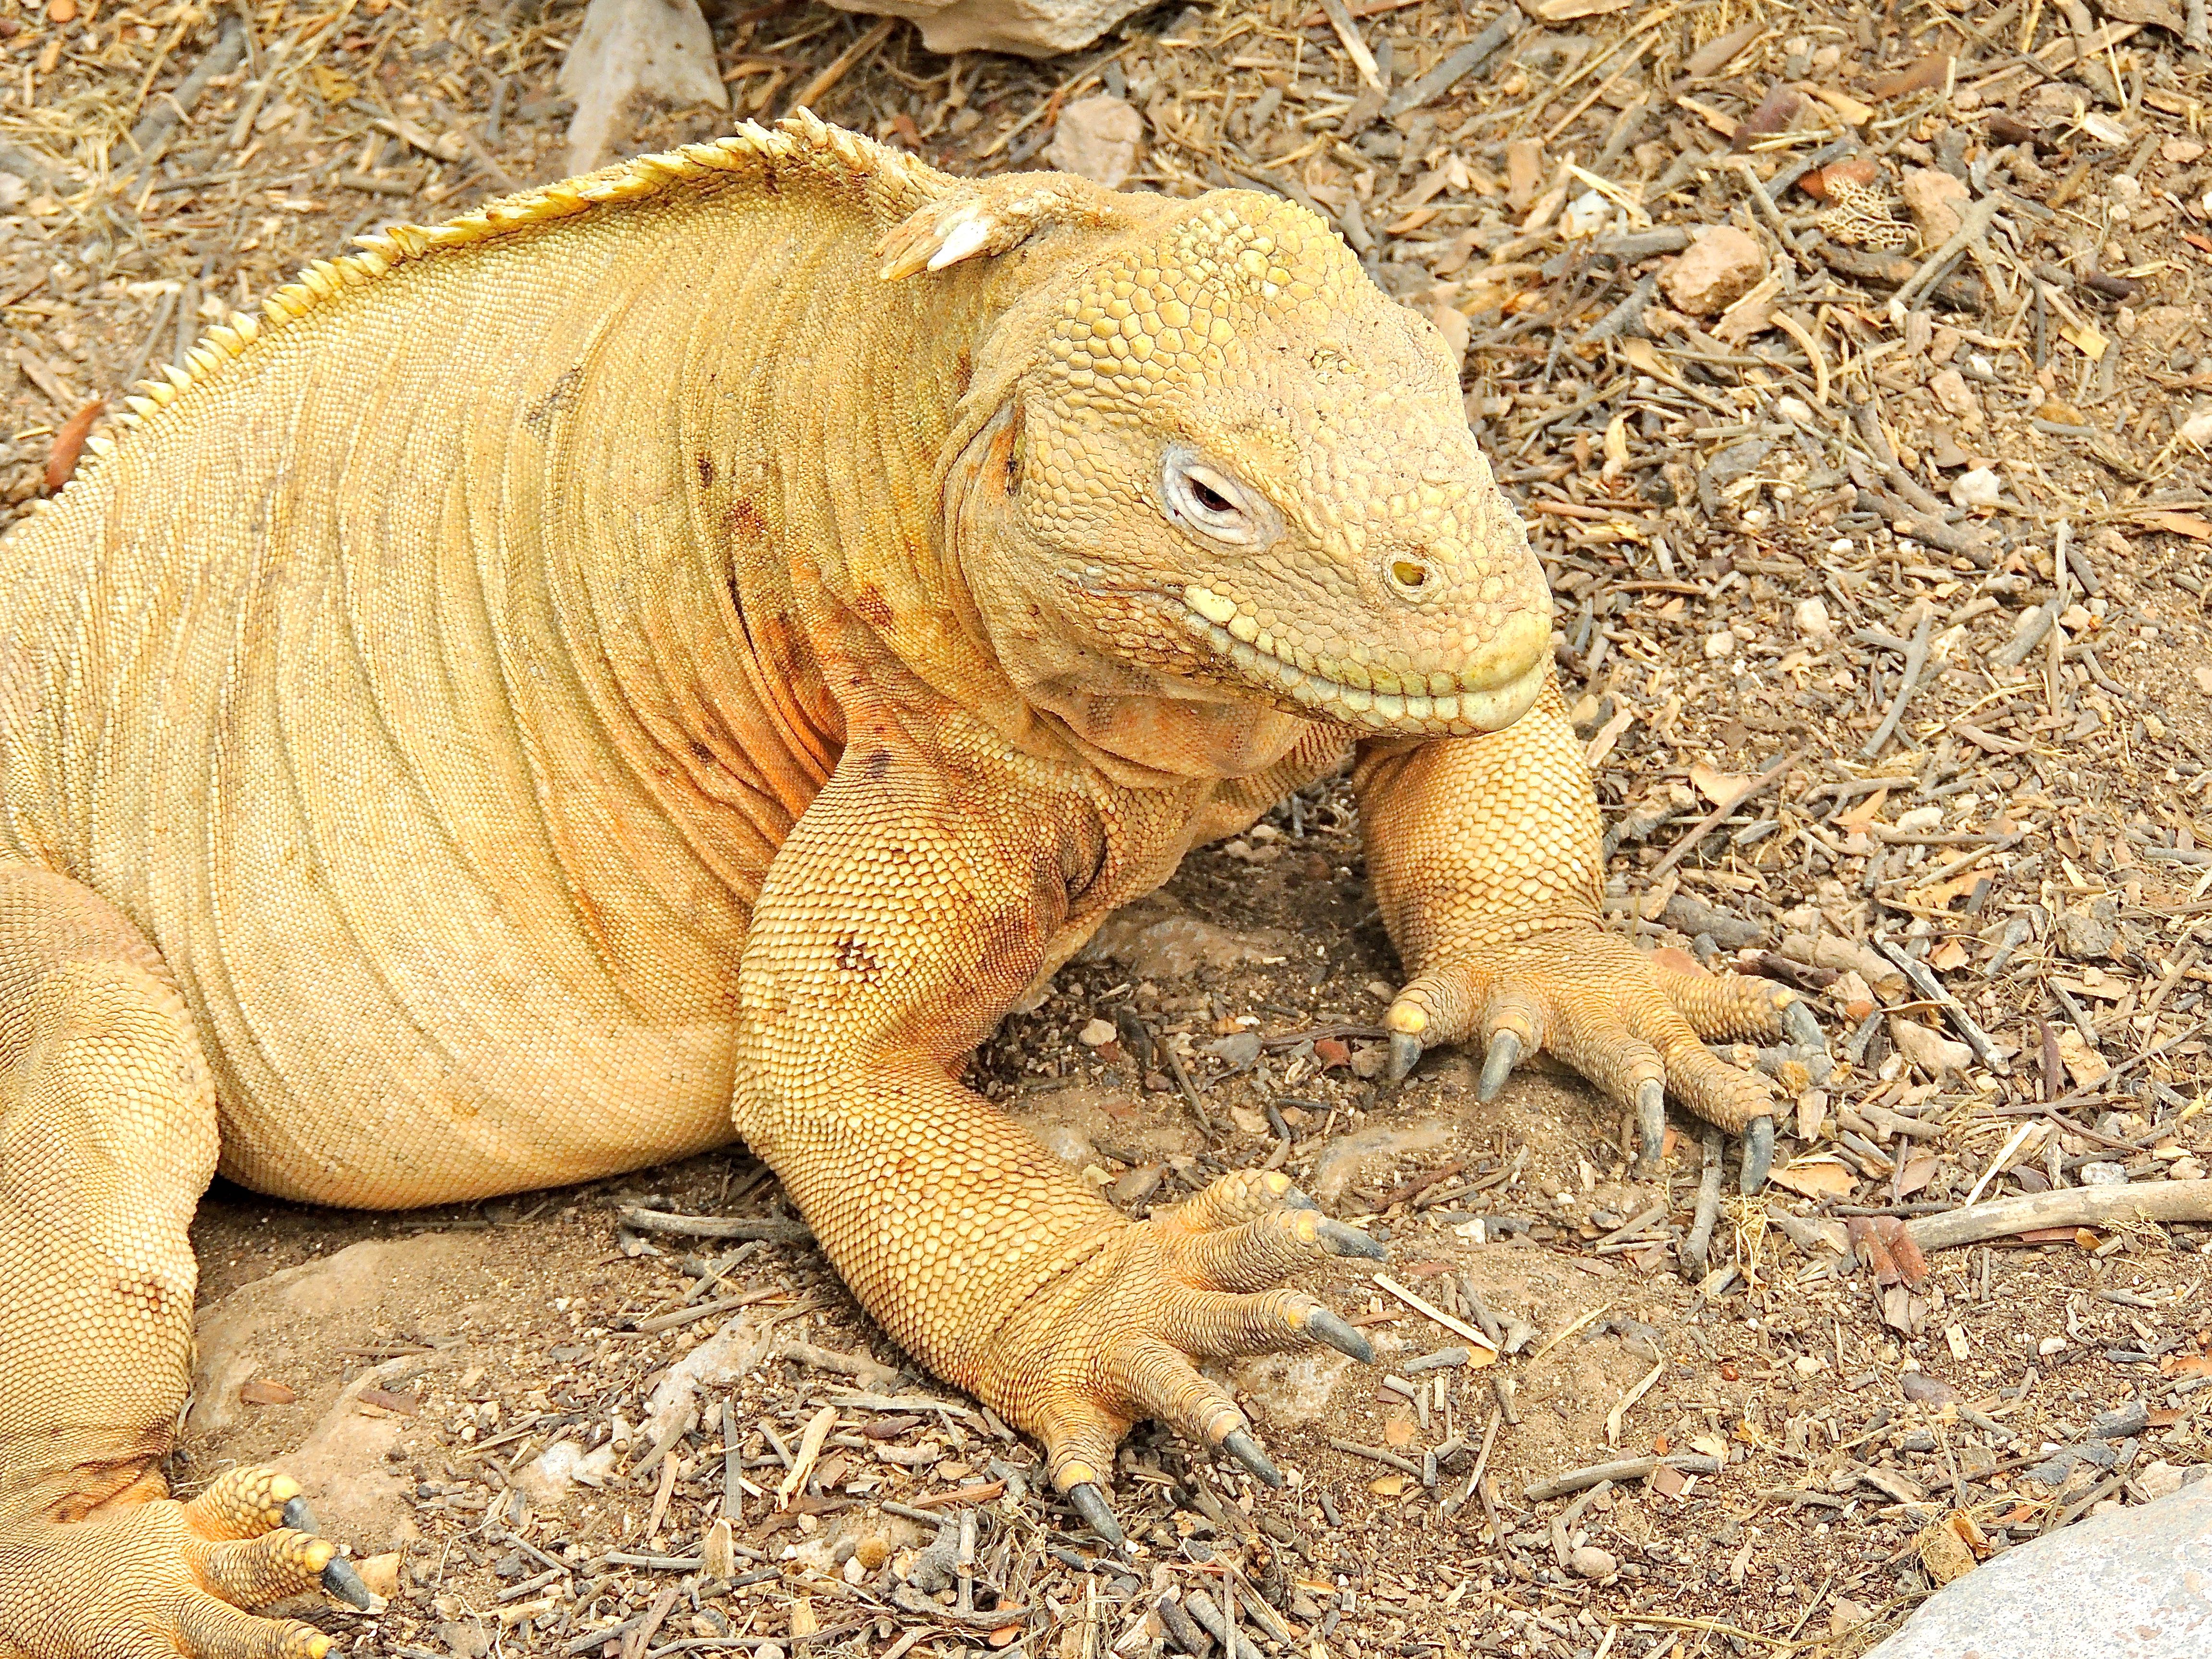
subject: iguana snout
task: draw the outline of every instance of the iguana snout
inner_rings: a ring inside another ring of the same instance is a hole
[[[959,554],[979,588],[996,593],[1030,642],[1059,633],[1072,656],[1118,658],[1124,666],[1384,733],[1462,736],[1511,724],[1536,698],[1550,645],[1551,602],[1526,536],[1467,427],[1455,370],[1434,326],[1380,292],[1336,236],[1306,210],[1258,194],[1220,192],[1137,221],[1058,278],[1058,290],[996,349],[1027,355],[975,462],[989,510],[963,517],[975,541]]]

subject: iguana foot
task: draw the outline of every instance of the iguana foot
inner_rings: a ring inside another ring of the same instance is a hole
[[[332,1638],[307,1623],[258,1618],[246,1611],[320,1585],[360,1607],[374,1605],[359,1577],[326,1540],[317,1537],[296,1481],[270,1468],[252,1468],[228,1471],[189,1503],[161,1498],[68,1524],[32,1520],[0,1531],[0,1654],[45,1659],[323,1659]]]
[[[976,1391],[1004,1414],[1042,1438],[1052,1480],[1093,1528],[1115,1543],[1121,1537],[1104,1496],[1117,1442],[1136,1419],[1154,1417],[1236,1459],[1267,1485],[1283,1480],[1255,1437],[1249,1421],[1225,1389],[1200,1374],[1197,1363],[1288,1350],[1316,1341],[1369,1363],[1372,1346],[1346,1322],[1305,1294],[1267,1286],[1329,1257],[1384,1258],[1385,1249],[1364,1232],[1323,1217],[1285,1176],[1273,1171],[1226,1175],[1186,1202],[1120,1229],[1098,1254],[1009,1322],[998,1348],[1011,1358],[982,1379]]]
[[[1789,1038],[1811,1047],[1823,1042],[1818,1023],[1794,991],[1756,978],[1682,971],[1657,961],[1620,936],[1580,926],[1469,952],[1421,973],[1398,994],[1385,1018],[1392,1034],[1390,1076],[1401,1079],[1428,1046],[1447,1042],[1480,1042],[1485,1054],[1478,1096],[1492,1099],[1520,1060],[1541,1049],[1555,1054],[1636,1112],[1644,1167],[1656,1166],[1662,1140],[1664,1099],[1670,1094],[1699,1117],[1743,1139],[1742,1190],[1749,1194],[1763,1184],[1772,1159],[1774,1096],[1765,1077],[1728,1065],[1705,1048],[1706,1042]]]

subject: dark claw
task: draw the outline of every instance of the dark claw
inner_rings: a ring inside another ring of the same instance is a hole
[[[1772,1162],[1776,1127],[1771,1116],[1754,1119],[1747,1127],[1742,1137],[1743,1158],[1739,1189],[1746,1195],[1756,1194],[1765,1184]]]
[[[1826,1053],[1826,1038],[1818,1019],[1809,1006],[1801,1000],[1794,1000],[1782,1007],[1781,1018],[1785,1030],[1793,1042],[1820,1053]]]
[[[1364,1335],[1332,1311],[1323,1309],[1315,1310],[1308,1317],[1304,1328],[1306,1334],[1364,1364],[1372,1364],[1376,1357],[1372,1345]]]
[[[1423,1046],[1419,1036],[1409,1033],[1393,1031],[1389,1037],[1388,1062],[1384,1080],[1394,1084],[1402,1080],[1414,1067],[1423,1054]]]
[[[1310,1197],[1295,1186],[1287,1190],[1279,1201],[1286,1208],[1297,1210],[1316,1210],[1320,1207]]]
[[[1381,1261],[1389,1260],[1389,1252],[1384,1245],[1364,1231],[1333,1219],[1324,1219],[1318,1225],[1317,1237],[1334,1255]]]
[[[286,1502],[282,1510],[281,1523],[283,1527],[311,1535],[319,1532],[318,1525],[306,1500],[303,1496],[295,1496]]]
[[[1231,1431],[1221,1442],[1221,1449],[1230,1454],[1267,1486],[1279,1488],[1284,1485],[1284,1477],[1249,1434],[1241,1430]]]
[[[343,1557],[333,1557],[321,1573],[321,1583],[327,1592],[360,1610],[366,1611],[374,1607],[375,1599],[351,1564]]]
[[[1499,1092],[1522,1054],[1522,1044],[1518,1036],[1510,1030],[1501,1030],[1492,1036],[1487,1045],[1478,1086],[1478,1100],[1489,1103]]]
[[[1662,1080],[1651,1078],[1639,1086],[1636,1108],[1636,1115],[1640,1146],[1640,1160],[1646,1173],[1657,1170],[1663,1153],[1664,1115],[1664,1088]]]
[[[1086,1524],[1109,1544],[1118,1547],[1124,1541],[1124,1536],[1100,1487],[1094,1482],[1080,1482],[1070,1487],[1065,1496]]]

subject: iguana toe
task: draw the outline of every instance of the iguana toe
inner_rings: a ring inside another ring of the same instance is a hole
[[[1371,1343],[1352,1326],[1332,1311],[1316,1305],[1307,1316],[1305,1328],[1307,1334],[1364,1364],[1372,1364],[1376,1356]]]
[[[1082,1481],[1067,1487],[1065,1496],[1087,1525],[1110,1545],[1119,1547],[1124,1542],[1124,1534],[1101,1487],[1093,1481]]]
[[[1270,1488],[1280,1488],[1285,1483],[1284,1477],[1252,1437],[1243,1431],[1233,1431],[1223,1437],[1220,1447]]]
[[[1497,1031],[1486,1049],[1482,1069],[1478,1083],[1478,1100],[1486,1103],[1500,1092],[1510,1074],[1522,1055],[1522,1043],[1517,1034],[1510,1030]]]
[[[1636,1108],[1639,1144],[1639,1164],[1647,1175],[1656,1171],[1663,1156],[1664,1135],[1664,1086],[1658,1079],[1648,1079],[1638,1091]]]

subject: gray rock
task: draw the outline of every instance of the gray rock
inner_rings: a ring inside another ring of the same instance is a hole
[[[1874,1650],[1867,1659],[2199,1659],[2212,1648],[2212,1482],[2191,1485],[2153,1503],[2106,1512],[2000,1554],[1930,1597],[1900,1631]]]
[[[2148,1425],[2148,1408],[2142,1400],[2132,1400],[2118,1407],[2098,1414],[2092,1421],[2091,1433],[2098,1437],[2119,1438],[2139,1434]]]
[[[2086,1187],[2128,1184],[2129,1176],[2125,1166],[2118,1163],[2099,1162],[2082,1165],[2077,1173],[2080,1183]]]
[[[2117,1462],[2118,1455],[2113,1448],[2104,1445],[2062,1447],[2028,1471],[2031,1476],[2046,1485],[2056,1486],[2063,1483],[2077,1465],[2085,1462],[2102,1469],[2109,1469]]]

